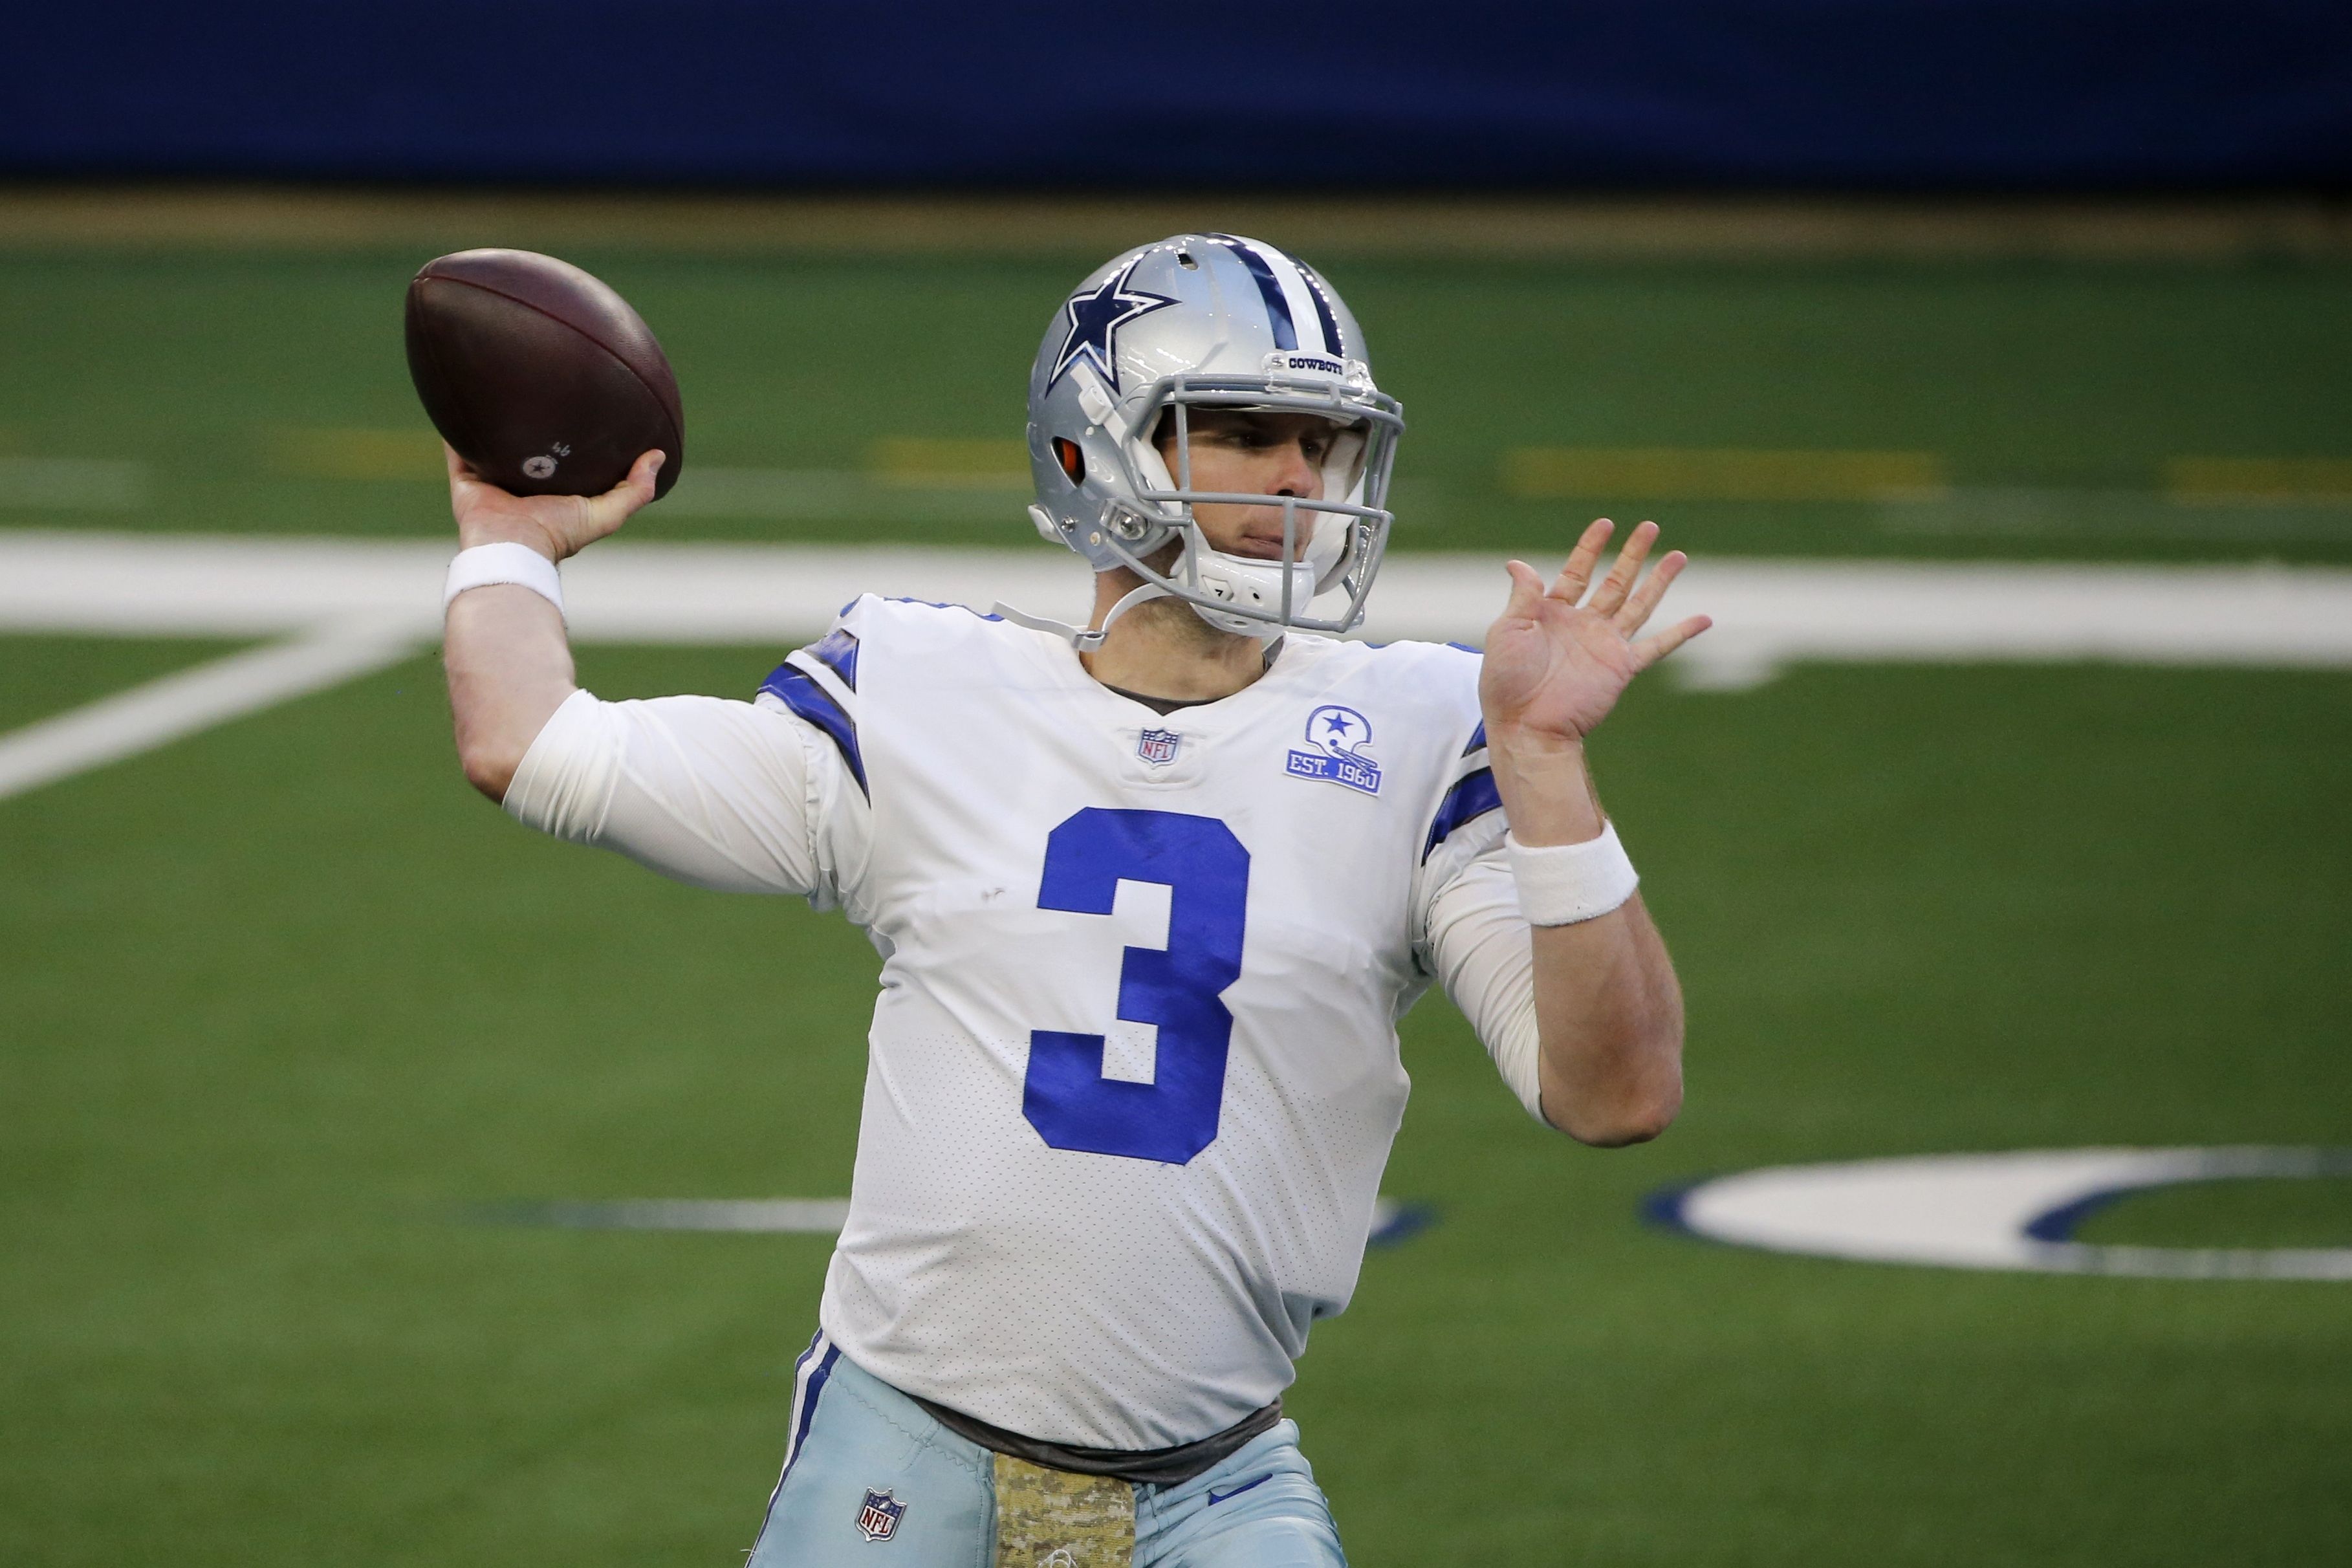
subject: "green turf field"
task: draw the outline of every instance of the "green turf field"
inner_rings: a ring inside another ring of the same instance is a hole
[[[1668,517],[1692,548],[1739,552],[2352,560],[2352,269],[2332,265],[1564,266],[1358,260],[1332,269],[1372,335],[1381,382],[1402,396],[1412,428],[1399,466],[1399,548],[1518,548],[1598,510]],[[431,531],[439,514],[438,468],[400,356],[399,296],[421,253],[362,257],[40,254],[0,258],[0,334],[11,373],[0,382],[0,458],[136,463],[140,503],[11,508],[0,523],[299,532]],[[888,437],[996,442],[1019,460],[1024,372],[1047,319],[1085,267],[1066,260],[727,261],[582,252],[648,317],[677,365],[689,418],[689,467],[856,472]],[[1802,500],[1726,500],[1706,480],[1626,488],[1588,463],[1559,484],[1515,481],[1511,453],[1550,448],[1901,453],[1935,479],[1929,493],[1855,499],[1832,471]],[[644,536],[1020,542],[1007,492],[942,490],[919,471],[846,508],[793,493],[766,515],[651,510],[635,531]]]
[[[1739,694],[1641,684],[1596,743],[1599,774],[1681,966],[1691,1010],[1688,1109],[1658,1144],[1598,1154],[1530,1126],[1441,997],[1406,1023],[1415,1093],[1385,1190],[1436,1206],[1436,1226],[1369,1258],[1352,1310],[1319,1330],[1290,1400],[1356,1563],[1364,1565],[2305,1564],[2352,1561],[2352,1286],[1979,1274],[1780,1258],[1644,1228],[1642,1195],[1694,1176],[1776,1162],[2095,1143],[2351,1145],[2352,675],[2195,669],[1805,668]],[[565,1232],[480,1223],[503,1200],[845,1194],[874,959],[857,932],[792,903],[698,893],[514,828],[457,778],[436,669],[427,658],[0,805],[0,1563],[727,1564],[749,1545],[782,1448],[791,1359],[810,1333],[826,1244],[815,1237]],[[1502,455],[1522,446],[1924,451],[1948,463],[1955,498],[1930,504],[1715,502],[1654,509],[1697,547],[1758,552],[2352,560],[2352,513],[2324,500],[2183,508],[2162,492],[2177,458],[2334,459],[2352,450],[2344,271],[2316,268],[1412,267],[1369,263],[1338,272],[1415,421],[1403,475],[1430,505],[1401,544],[1522,545],[1583,503],[1507,496]],[[13,510],[0,526],[420,533],[439,524],[431,480],[306,476],[300,431],[415,429],[395,328],[411,258],[77,257],[0,260],[0,458],[142,464],[142,504]],[[680,363],[699,461],[788,470],[856,468],[875,438],[1017,437],[1019,376],[1067,266],[723,262],[590,259],[639,300]],[[2352,1247],[2344,1183],[2252,1183],[2126,1200],[2084,1236],[2133,1245]],[[0,730],[225,651],[212,643],[0,636]],[[583,678],[605,695],[749,690],[778,649],[589,649]],[[892,512],[864,519],[646,518],[667,537],[1004,537]],[[1962,526],[1976,493],[2108,497],[2045,528]]]

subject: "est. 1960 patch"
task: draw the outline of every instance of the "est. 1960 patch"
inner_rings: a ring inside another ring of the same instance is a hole
[[[1291,776],[1333,782],[1369,795],[1378,795],[1382,774],[1379,763],[1365,752],[1373,736],[1370,721],[1360,711],[1342,705],[1326,704],[1315,708],[1307,718],[1304,736],[1311,749],[1289,749],[1285,770]]]

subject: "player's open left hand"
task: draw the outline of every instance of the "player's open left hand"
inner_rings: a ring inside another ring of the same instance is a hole
[[[1580,742],[1605,719],[1632,679],[1709,626],[1709,617],[1697,615],[1649,637],[1637,637],[1687,561],[1680,550],[1667,553],[1637,589],[1634,583],[1659,531],[1654,522],[1643,521],[1633,531],[1607,575],[1593,586],[1591,579],[1614,526],[1605,518],[1589,525],[1549,589],[1534,568],[1516,559],[1507,563],[1513,587],[1507,605],[1488,633],[1479,689],[1490,740],[1501,741],[1510,734],[1533,741]]]
[[[453,510],[463,547],[502,542],[520,542],[558,563],[619,529],[630,516],[655,499],[655,479],[667,456],[656,449],[642,453],[620,484],[598,496],[516,496],[478,478],[453,448],[445,446]]]

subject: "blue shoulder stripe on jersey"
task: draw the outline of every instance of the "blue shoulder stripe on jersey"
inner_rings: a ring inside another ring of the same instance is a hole
[[[1501,808],[1502,803],[1491,769],[1479,769],[1456,783],[1442,800],[1430,831],[1422,858],[1423,861],[1456,829],[1486,813]]]
[[[1487,745],[1486,732],[1482,720],[1474,730],[1461,755],[1466,757]]]
[[[788,664],[780,666],[764,681],[760,690],[777,696],[792,710],[826,733],[841,752],[862,793],[868,789],[855,721],[813,677]]]
[[[1300,262],[1297,268],[1308,287],[1325,338],[1327,353],[1345,358],[1347,350],[1323,281],[1312,268]]]
[[[1229,247],[1244,262],[1253,277],[1267,310],[1276,349],[1294,352],[1298,346],[1297,333],[1286,298],[1267,260],[1255,249],[1234,235],[1217,234],[1210,237]]]
[[[835,627],[816,643],[809,646],[805,651],[831,668],[852,692],[856,690],[859,645],[856,636],[845,628]]]

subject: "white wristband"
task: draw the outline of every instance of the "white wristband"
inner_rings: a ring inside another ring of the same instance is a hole
[[[564,607],[557,565],[540,553],[519,542],[501,542],[463,549],[452,561],[445,585],[444,610],[461,594],[472,588],[506,584],[520,585],[548,599],[562,615]]]
[[[1597,839],[1577,844],[1529,847],[1507,836],[1507,853],[1523,916],[1533,926],[1554,926],[1585,921],[1613,911],[1632,897],[1640,880],[1611,823]]]

